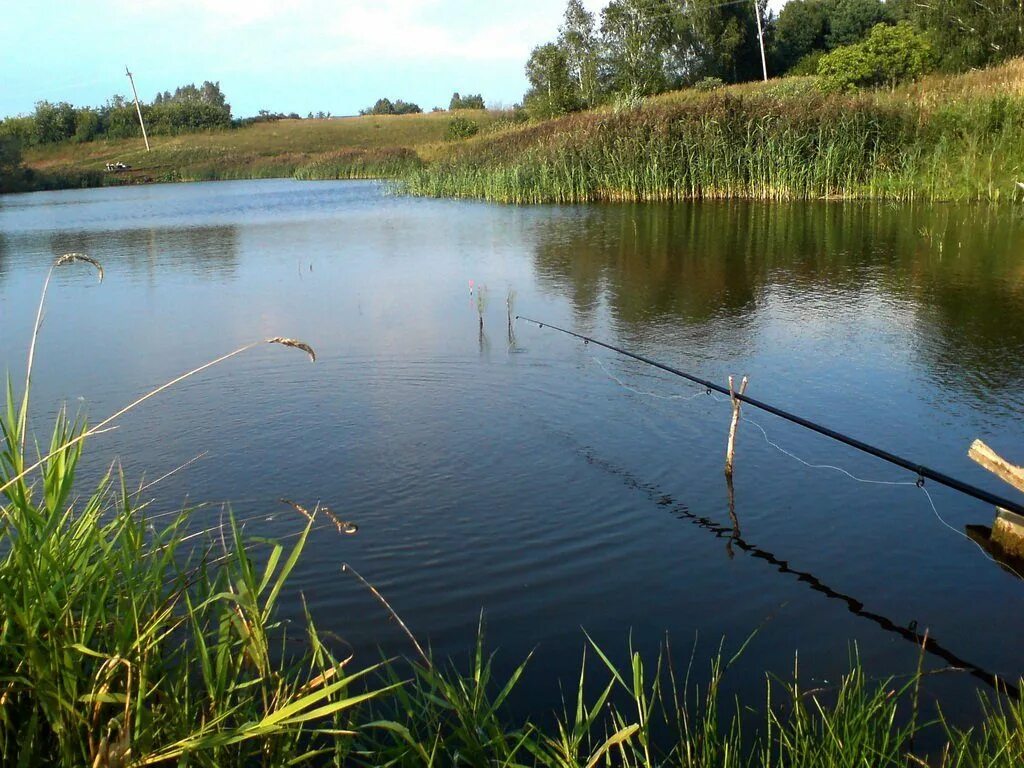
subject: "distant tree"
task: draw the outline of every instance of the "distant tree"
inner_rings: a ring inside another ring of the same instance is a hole
[[[22,160],[22,154],[21,143],[16,137],[8,135],[0,135],[0,177],[8,176],[13,173],[20,167]]]
[[[0,192],[6,192],[19,191],[24,185],[26,170],[22,165],[22,157],[21,142],[14,136],[0,134]]]
[[[101,118],[99,112],[90,108],[79,108],[75,114],[75,129],[73,137],[75,141],[80,142],[90,141],[99,136],[103,128]]]
[[[377,100],[373,106],[360,111],[360,115],[388,115],[420,113],[422,111],[420,107],[414,103],[406,102],[400,99],[393,102],[387,98],[382,98]]]
[[[600,41],[596,32],[594,15],[585,8],[580,0],[569,0],[564,13],[563,22],[559,33],[558,44],[565,54],[569,75],[573,82],[576,99],[582,107],[589,107],[596,105],[600,100],[601,91],[600,82]]]
[[[556,44],[550,43],[535,47],[526,66],[526,75],[531,87],[524,99],[524,106],[531,119],[545,119],[561,115],[578,108],[578,102],[575,97],[573,84],[564,50]]]
[[[859,87],[879,85],[894,87],[900,82],[917,79],[932,67],[934,60],[933,50],[927,38],[904,21],[896,25],[877,24],[864,41],[852,45],[839,47],[822,57],[818,70],[821,86],[827,90],[851,90]]]
[[[449,111],[469,109],[477,109],[481,110],[485,109],[485,103],[481,94],[472,94],[464,96],[460,96],[459,92],[454,92],[449,104]]]
[[[39,101],[36,105],[33,117],[35,121],[35,143],[42,144],[59,142],[71,138],[75,132],[76,115],[74,107],[67,102],[53,103],[46,101]]]
[[[394,111],[393,114],[417,114],[422,112],[422,110],[417,104],[400,100],[395,100],[393,107]]]

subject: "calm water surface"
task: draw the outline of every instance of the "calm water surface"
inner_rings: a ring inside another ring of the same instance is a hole
[[[157,477],[202,453],[202,458],[153,488],[157,512],[186,502],[228,502],[252,534],[289,535],[303,522],[277,499],[324,504],[361,526],[357,537],[315,531],[288,605],[298,615],[301,590],[321,626],[350,642],[366,660],[408,649],[401,631],[340,565],[347,560],[386,595],[417,635],[443,656],[465,652],[482,611],[505,670],[535,648],[523,695],[535,709],[558,704],[557,679],[573,679],[586,631],[621,659],[628,643],[653,652],[668,633],[684,657],[696,640],[700,659],[759,630],[732,674],[732,690],[762,701],[765,669],[789,676],[798,650],[801,677],[816,686],[837,678],[855,646],[873,676],[911,672],[918,653],[904,628],[926,629],[953,656],[1009,678],[1024,674],[1018,640],[1024,630],[1024,587],[961,535],[966,524],[991,523],[992,510],[929,483],[938,516],[908,474],[763,414],[750,413],[772,442],[810,463],[839,466],[859,477],[910,485],[864,484],[830,469],[812,469],[774,448],[752,422],[740,425],[734,497],[742,538],[732,543],[723,456],[730,407],[680,380],[520,321],[509,341],[504,306],[510,289],[518,312],[602,338],[723,383],[729,373],[750,375],[749,393],[999,492],[1009,493],[965,458],[969,442],[979,436],[1009,457],[1024,460],[1024,221],[1018,209],[721,203],[666,206],[509,207],[391,197],[376,183],[262,181],[79,191],[0,197],[0,330],[4,368],[21,377],[39,289],[55,254],[81,250],[103,260],[108,278],[99,286],[86,265],[63,268],[53,281],[39,351],[35,400],[39,430],[64,402],[98,420],[150,387],[251,340],[279,334],[307,340],[319,353],[314,366],[293,350],[264,346],[183,384],[135,412],[87,450],[93,474],[119,456],[130,478]],[[929,679],[928,692],[970,718],[976,679],[953,673]],[[487,287],[482,338],[469,282]],[[216,525],[222,512],[216,505],[199,511],[196,524]],[[933,655],[929,667],[946,667],[951,660]]]

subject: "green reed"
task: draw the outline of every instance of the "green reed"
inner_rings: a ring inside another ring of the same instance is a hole
[[[414,170],[406,176],[406,189],[413,194],[476,198],[515,203],[618,201],[666,201],[686,199],[743,198],[767,200],[835,198],[879,198],[895,200],[999,200],[1013,197],[1024,159],[1024,97],[1002,93],[962,96],[937,104],[882,94],[826,96],[813,91],[715,93],[683,99],[650,101],[639,108],[622,112],[598,110],[471,141],[435,163]]]
[[[545,724],[509,716],[507,705],[525,673],[526,661],[503,680],[495,679],[492,657],[485,654],[480,634],[468,671],[434,665],[413,665],[413,682],[400,687],[396,663],[386,667],[385,681],[396,686],[394,695],[369,701],[350,756],[360,766],[529,766],[533,768],[595,768],[599,766],[702,768],[903,768],[920,765],[941,768],[1008,768],[1024,763],[1024,704],[997,695],[980,697],[983,720],[975,729],[957,730],[937,711],[924,720],[920,712],[921,684],[928,673],[921,670],[902,679],[870,680],[855,655],[848,673],[831,687],[809,689],[800,685],[796,672],[790,683],[768,676],[762,703],[723,700],[725,677],[743,649],[727,658],[721,646],[697,684],[692,654],[686,667],[676,667],[668,644],[651,664],[631,648],[624,664],[617,664],[589,638],[574,690],[559,712],[553,713]],[[930,737],[928,750],[918,746],[925,735]]]

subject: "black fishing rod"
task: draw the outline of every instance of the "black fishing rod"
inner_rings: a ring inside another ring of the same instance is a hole
[[[929,479],[973,498],[1017,514],[1024,517],[1024,505],[1004,498],[913,461],[851,437],[835,430],[749,396],[739,394],[712,382],[651,359],[616,346],[548,323],[517,315],[517,319],[536,324],[541,328],[549,328],[639,361],[688,380],[705,388],[708,392],[715,391],[794,423],[914,473],[918,476],[918,484],[923,485],[925,479]]]

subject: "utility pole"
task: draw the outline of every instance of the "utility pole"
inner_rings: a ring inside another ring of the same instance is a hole
[[[150,151],[150,147],[145,127],[140,104],[137,93],[132,74],[126,65],[126,74],[130,81],[133,92],[134,99],[141,128],[147,151]],[[763,54],[763,43],[762,45],[762,56]]]
[[[755,10],[755,16],[757,24],[758,33],[764,81],[768,81],[768,75],[762,25],[761,16],[761,10],[758,0],[754,0]]]

